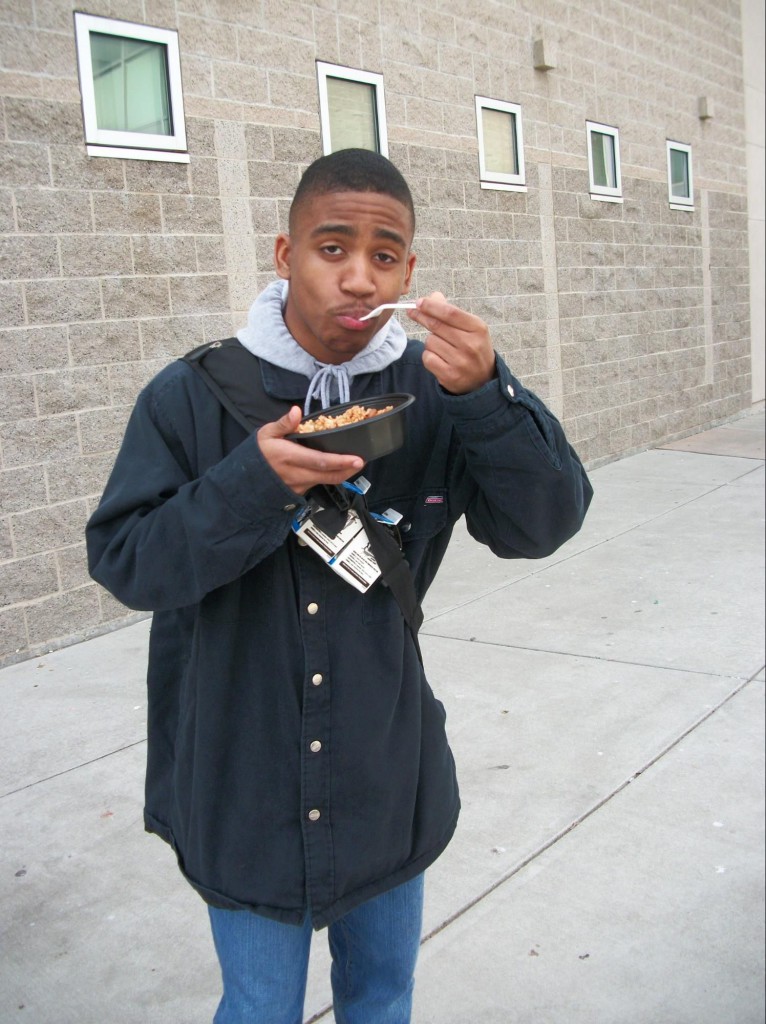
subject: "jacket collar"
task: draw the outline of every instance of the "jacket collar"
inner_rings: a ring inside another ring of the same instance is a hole
[[[263,384],[266,392],[273,398],[280,399],[302,405],[305,399],[309,382],[304,374],[288,370],[269,362],[265,358],[260,358],[260,364]]]

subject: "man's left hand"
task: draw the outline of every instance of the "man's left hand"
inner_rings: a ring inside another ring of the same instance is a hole
[[[495,356],[487,325],[479,318],[449,303],[441,292],[435,292],[418,300],[417,308],[408,312],[411,318],[430,332],[425,341],[425,350],[422,361],[425,368],[433,374],[444,389],[453,394],[466,394],[479,388],[495,376]]]

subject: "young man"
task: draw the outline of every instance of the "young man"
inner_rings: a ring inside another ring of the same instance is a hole
[[[442,706],[428,687],[414,637],[390,588],[377,583],[361,594],[294,535],[293,522],[319,488],[365,476],[371,485],[365,499],[373,513],[394,509],[417,596],[421,600],[441,563],[454,523],[464,514],[471,534],[501,557],[545,557],[579,529],[591,496],[590,485],[557,420],[494,353],[487,325],[435,293],[417,300],[411,318],[429,333],[424,344],[409,340],[389,312],[367,321],[364,314],[407,293],[415,264],[413,203],[405,180],[388,160],[365,150],[347,150],[316,160],[302,178],[290,211],[289,231],[275,241],[276,281],[259,296],[238,339],[253,354],[251,372],[265,396],[282,401],[286,411],[248,435],[184,360],[165,368],[140,395],[103,498],[87,529],[91,575],[129,607],[154,611],[149,658],[149,733],[145,823],[174,847],[182,872],[207,902],[225,986],[215,1023],[300,1024],[311,930],[328,925],[337,1024],[404,1024],[408,1021],[421,924],[423,872],[444,850],[455,829],[460,802]],[[329,404],[397,392],[412,393],[403,448],[364,466],[357,456],[319,453],[286,439],[306,412]]]

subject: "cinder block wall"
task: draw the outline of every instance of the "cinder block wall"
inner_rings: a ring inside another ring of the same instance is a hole
[[[105,481],[132,403],[140,387],[170,358],[240,325],[257,290],[271,278],[273,236],[285,226],[289,199],[305,165],[321,153],[315,58],[384,73],[391,157],[411,181],[419,210],[417,295],[437,288],[489,320],[496,343],[520,377],[559,412],[584,459],[594,464],[727,419],[750,402],[747,217],[739,3],[728,0],[557,2],[454,0],[262,0],[93,0],[78,9],[179,30],[191,162],[188,166],[85,157],[71,6],[63,0],[0,4],[0,488],[0,661],[20,658],[125,621],[127,612],[88,579],[82,529]],[[474,99],[474,93],[522,104],[529,188],[525,194],[479,188]],[[595,203],[588,195],[585,119],[620,127],[625,203]],[[693,145],[695,212],[668,209],[665,138]],[[532,40],[541,34],[557,51],[557,67],[546,74],[532,68]],[[696,112],[699,95],[715,100],[716,117],[703,123]]]

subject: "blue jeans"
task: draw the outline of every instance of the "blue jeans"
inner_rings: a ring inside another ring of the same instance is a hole
[[[414,975],[421,933],[424,883],[422,875],[355,908],[327,928],[332,961],[331,980],[336,1024],[410,1024]],[[302,1024],[312,926],[308,916],[301,926],[283,924],[246,911],[209,909],[214,942],[222,970],[223,994],[213,1024]]]

